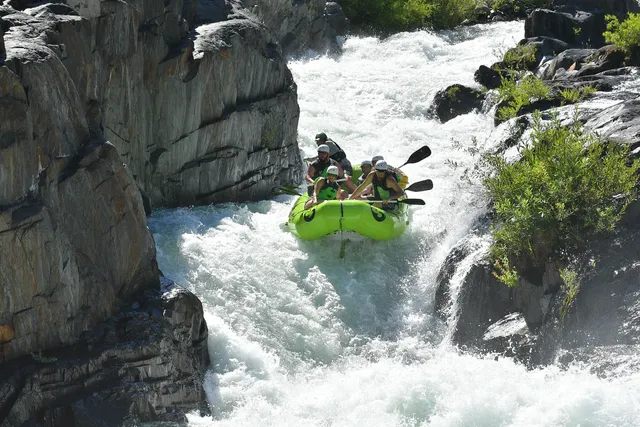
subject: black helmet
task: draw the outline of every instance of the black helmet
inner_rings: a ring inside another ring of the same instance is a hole
[[[317,133],[315,137],[316,142],[320,141],[321,142],[326,142],[328,138],[326,134],[327,133]]]

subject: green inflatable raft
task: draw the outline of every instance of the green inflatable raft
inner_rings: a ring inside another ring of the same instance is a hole
[[[382,210],[365,201],[355,200],[337,200],[325,201],[305,211],[304,205],[310,196],[304,195],[297,199],[289,215],[287,226],[293,234],[305,240],[313,240],[337,233],[350,232],[376,240],[388,240],[398,237],[403,234],[409,222],[408,215],[408,206],[403,203],[398,203],[398,207],[391,211]]]

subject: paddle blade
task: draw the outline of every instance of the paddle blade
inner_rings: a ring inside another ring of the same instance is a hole
[[[423,146],[412,154],[409,158],[404,164],[399,167],[401,167],[407,164],[411,164],[419,162],[423,160],[431,155],[431,151],[429,147],[427,146]]]
[[[278,192],[280,194],[295,195],[300,196],[301,194],[297,192],[298,187],[290,186],[281,186]]]
[[[426,205],[426,203],[424,200],[420,199],[402,199],[404,200],[399,200],[400,204],[401,203],[412,205]]]
[[[427,191],[432,189],[433,188],[433,184],[432,180],[428,179],[426,180],[417,182],[412,184],[404,190],[407,191],[413,191],[417,192],[422,191]]]

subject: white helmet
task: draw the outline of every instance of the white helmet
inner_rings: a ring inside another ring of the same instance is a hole
[[[388,165],[385,160],[381,160],[377,162],[375,166],[375,169],[381,171],[385,171],[388,169]]]
[[[317,152],[319,153],[323,152],[326,153],[330,153],[330,149],[328,145],[324,144],[322,144],[317,147]]]
[[[364,165],[372,166],[372,161],[370,160],[364,160],[361,162],[361,166],[366,166]]]
[[[373,163],[377,162],[381,160],[384,160],[383,156],[379,155],[377,155],[372,158],[372,163]]]
[[[337,166],[333,165],[327,168],[327,175],[331,175],[338,176],[339,174],[339,170]]]

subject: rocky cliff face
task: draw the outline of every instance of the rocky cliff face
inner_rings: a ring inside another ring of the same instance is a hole
[[[205,407],[201,376],[208,363],[207,331],[199,301],[189,293],[161,289],[153,239],[146,225],[145,208],[265,198],[279,185],[300,179],[301,163],[296,140],[298,115],[296,89],[275,35],[236,1],[136,1],[106,2],[94,0],[30,6],[29,2],[14,0],[0,6],[0,246],[0,360],[0,426],[25,424],[46,426],[93,425],[91,420],[106,418],[105,425],[131,424],[141,420],[182,420],[184,411]]]
[[[38,49],[55,54],[61,66],[59,71],[66,76],[68,85],[60,91],[77,98],[77,105],[68,112],[85,120],[91,132],[104,135],[117,149],[144,194],[155,205],[172,206],[265,198],[279,184],[295,181],[301,174],[296,138],[298,115],[296,88],[276,40],[268,30],[236,3],[221,2],[188,4],[178,1],[166,5],[161,1],[130,2],[95,2],[76,4],[83,17],[67,6],[46,5],[4,15],[10,27],[5,37],[10,64],[16,51],[28,49],[33,55]],[[41,79],[55,81],[58,77],[43,72]],[[52,106],[41,102],[46,109]]]
[[[348,21],[341,8],[337,3],[323,0],[293,1],[287,0],[244,0],[244,6],[261,18],[265,25],[273,31],[285,52],[290,53],[295,53],[305,48],[334,52],[338,50],[336,36],[344,35],[348,25]]]

